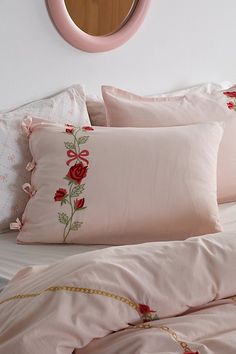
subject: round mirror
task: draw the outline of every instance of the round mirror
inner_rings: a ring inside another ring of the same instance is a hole
[[[77,48],[90,52],[97,52],[108,51],[121,45],[131,38],[131,36],[135,33],[142,23],[152,0],[47,0],[48,8],[57,28],[63,37],[72,45]]]
[[[71,18],[78,27],[84,32],[94,36],[104,36],[109,35],[118,31],[127,21],[131,15],[137,3],[137,0],[65,0],[65,4],[68,12]]]

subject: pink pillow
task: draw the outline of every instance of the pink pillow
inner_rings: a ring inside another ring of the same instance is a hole
[[[18,214],[21,218],[28,199],[26,194],[23,193],[21,186],[24,182],[30,182],[30,174],[26,171],[25,166],[31,157],[28,145],[28,140],[22,135],[21,124],[23,118],[30,114],[39,117],[45,117],[48,121],[57,122],[62,124],[67,123],[78,125],[90,125],[89,119],[86,106],[85,95],[83,88],[79,85],[75,85],[70,87],[58,94],[38,101],[33,102],[6,113],[0,113],[0,205],[0,232],[9,230],[9,224]]]
[[[226,96],[220,91],[209,94],[204,93],[190,94],[183,96],[169,97],[142,97],[113,87],[103,86],[102,91],[106,110],[108,126],[117,127],[156,127],[186,125],[196,123],[215,121],[225,121],[225,129],[219,153],[217,177],[217,187],[218,201],[221,203],[225,202],[236,201],[236,151],[235,147],[236,125],[236,113],[232,111],[235,106],[231,98],[227,108]]]
[[[107,124],[105,108],[103,100],[99,96],[93,95],[91,95],[86,97],[86,103],[89,116],[92,126],[107,126]],[[190,87],[184,88],[183,89],[161,94],[156,95],[156,96],[161,97],[167,97],[184,95],[189,94],[207,93],[211,93],[216,92],[222,89],[222,86],[218,84],[212,83],[204,83],[206,84],[202,84]]]
[[[217,153],[223,130],[220,124],[212,123],[170,128],[96,128],[93,132],[91,127],[83,128],[46,123],[31,126],[30,148],[36,167],[32,174],[30,190],[32,198],[28,202],[23,217],[23,226],[17,238],[18,242],[29,243],[35,242],[52,243],[107,244],[127,244],[166,240],[177,240],[192,236],[221,231],[216,196],[216,173]]]

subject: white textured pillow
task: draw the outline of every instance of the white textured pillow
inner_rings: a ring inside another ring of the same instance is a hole
[[[46,123],[30,125],[30,149],[36,165],[32,173],[30,190],[32,194],[22,218],[23,226],[17,238],[18,242],[29,243],[35,242],[50,243],[109,244],[129,244],[153,241],[178,240],[193,236],[221,231],[216,196],[216,175],[217,153],[223,130],[219,123],[199,124],[181,127],[153,128],[110,128],[96,127],[92,132],[91,127],[78,128]]]
[[[32,159],[28,147],[28,139],[22,135],[21,124],[22,120],[26,115],[31,114],[40,117],[44,117],[48,120],[53,122],[68,123],[79,125],[90,125],[85,99],[85,94],[81,85],[75,85],[52,97],[38,101],[33,102],[24,106],[9,112],[4,113],[0,113],[0,232],[9,229],[9,223],[16,218],[16,216],[22,214],[28,199],[27,195],[22,190],[22,184],[29,181],[31,175],[25,170],[26,164]]]

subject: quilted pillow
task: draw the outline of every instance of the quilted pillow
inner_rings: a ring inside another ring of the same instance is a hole
[[[225,127],[224,134],[220,148],[217,175],[217,184],[218,202],[220,203],[236,201],[236,151],[235,147],[236,125],[236,113],[233,112],[235,105],[233,98],[228,97],[226,92],[218,91],[214,91],[209,94],[200,92],[179,96],[172,97],[168,96],[164,97],[145,97],[136,95],[129,92],[112,87],[107,86],[103,86],[102,90],[107,116],[108,126],[119,127],[164,127],[184,125],[214,121],[225,122]],[[236,88],[229,90],[228,95],[233,95]]]
[[[6,113],[0,113],[0,204],[0,232],[9,229],[9,223],[16,218],[17,214],[21,216],[23,212],[28,199],[27,195],[23,192],[21,187],[24,182],[30,182],[30,174],[26,171],[25,167],[27,163],[31,158],[28,146],[28,141],[21,131],[21,123],[23,118],[29,114],[46,117],[46,119],[54,122],[69,123],[79,125],[90,125],[85,100],[85,94],[81,86],[75,85],[60,93],[52,97],[31,103],[22,107]]]
[[[217,153],[223,130],[219,123],[212,123],[170,128],[95,128],[87,127],[81,128],[45,123],[30,126],[30,148],[35,164],[29,188],[32,196],[27,205],[22,220],[23,226],[17,238],[18,242],[25,243],[41,242],[48,243],[113,244],[117,245],[166,240],[177,240],[192,236],[221,231],[216,196],[216,175]]]

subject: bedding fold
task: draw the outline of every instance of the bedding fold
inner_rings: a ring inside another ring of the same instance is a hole
[[[85,348],[94,338],[102,338],[114,332],[127,330],[132,326],[138,326],[146,322],[160,326],[165,325],[174,316],[197,316],[192,313],[195,309],[225,298],[233,297],[236,293],[236,284],[234,280],[234,271],[236,267],[236,239],[234,233],[226,233],[222,235],[206,236],[181,241],[157,243],[150,243],[138,245],[115,247],[70,257],[49,266],[28,267],[18,273],[0,295],[0,353],[23,354],[72,353],[75,348]],[[204,350],[201,354],[214,352]],[[199,348],[195,342],[193,348]],[[137,332],[135,328],[132,337]]]

